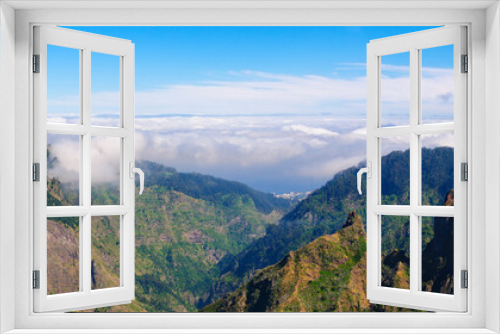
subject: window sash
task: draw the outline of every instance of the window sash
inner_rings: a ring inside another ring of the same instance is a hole
[[[35,312],[72,311],[128,303],[134,298],[135,279],[134,268],[135,236],[134,219],[135,197],[135,180],[129,177],[129,162],[134,162],[134,45],[129,41],[59,28],[42,27],[34,27],[34,54],[40,54],[40,73],[34,74],[34,162],[40,163],[40,182],[34,183],[34,270],[40,270],[40,289],[33,289]],[[80,50],[80,123],[76,125],[47,123],[47,48],[48,44]],[[79,264],[79,292],[47,295],[47,219],[57,217],[80,217]],[[47,207],[47,134],[64,134],[80,136],[80,206]],[[121,83],[120,112],[120,128],[97,127],[91,125],[91,52],[98,52],[120,56],[120,79]],[[120,287],[91,290],[91,217],[105,215],[120,215]],[[108,206],[91,204],[91,140],[93,136],[120,137],[120,205],[112,205]]]
[[[460,162],[467,162],[467,76],[460,72],[461,54],[467,54],[466,43],[466,27],[455,26],[435,29],[371,41],[367,47],[367,82],[368,86],[367,107],[367,160],[372,165],[372,176],[367,181],[367,298],[373,303],[426,310],[455,311],[465,312],[467,308],[467,289],[460,289],[460,271],[467,268],[467,183],[460,180]],[[421,49],[454,44],[454,123],[420,124],[421,110],[420,97]],[[447,295],[420,291],[422,270],[421,265],[421,231],[420,220],[422,216],[440,217],[441,216],[454,217],[454,295]],[[421,151],[419,134],[454,133],[454,162],[455,170],[454,181],[455,207],[420,206],[421,192]],[[410,122],[409,126],[387,127],[381,128],[380,76],[381,70],[381,56],[404,52],[410,52]],[[382,259],[381,246],[381,215],[401,215],[410,217],[410,290],[405,290],[381,286]],[[410,205],[381,205],[381,138],[406,134],[410,139]]]

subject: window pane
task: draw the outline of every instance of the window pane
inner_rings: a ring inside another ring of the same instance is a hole
[[[381,138],[381,150],[382,154],[381,165],[381,192],[382,194],[381,205],[409,205],[410,201],[409,193],[410,183],[410,160],[409,149],[410,145],[408,136],[401,136],[397,137]]]
[[[80,50],[51,45],[47,45],[47,122],[77,124],[80,122]]]
[[[422,291],[441,293],[448,294],[453,294],[454,284],[454,260],[454,219],[450,217],[422,217]]]
[[[51,218],[47,219],[47,294],[59,294],[79,291],[79,227],[80,217],[65,217],[63,218]]]
[[[47,134],[47,206],[75,206],[80,205],[79,194],[80,158],[80,136],[73,135]]]
[[[410,279],[410,221],[408,216],[381,216],[381,232],[382,236],[381,240],[382,258],[382,286],[387,287],[391,287],[403,289],[409,289]]]
[[[409,125],[410,116],[410,55],[408,51],[403,53],[383,56],[381,56],[381,126],[384,127],[392,126]]]
[[[422,156],[422,205],[441,206],[453,206],[453,200],[449,200],[448,195],[450,191],[452,192],[454,188],[454,138],[453,134],[437,134],[433,135],[421,135]]]
[[[118,56],[103,54],[102,53],[92,52],[91,59],[92,64],[91,75],[91,121],[92,125],[118,127],[120,127],[120,114],[121,106],[120,89],[121,85],[120,64],[120,57]]]
[[[113,137],[92,137],[91,146],[91,157],[92,197],[91,205],[118,205],[121,203],[120,196],[120,183],[121,139]]]
[[[422,124],[429,123],[452,122],[454,121],[454,49],[453,45],[444,46],[421,50],[421,60],[422,64],[421,77],[421,96]]]
[[[120,286],[120,216],[99,216],[91,218],[92,252],[91,272],[92,286],[93,290]]]

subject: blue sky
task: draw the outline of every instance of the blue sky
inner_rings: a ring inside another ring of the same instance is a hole
[[[423,30],[430,27],[70,27],[83,31],[131,40],[136,45],[136,158],[157,161],[184,171],[195,171],[244,182],[258,189],[276,193],[313,190],[326,182],[337,172],[364,160],[366,143],[366,45],[370,40]],[[452,104],[452,46],[426,50],[423,59],[423,104],[426,117],[432,121],[448,121]],[[48,111],[61,122],[78,109],[78,51],[62,50],[49,50]],[[117,112],[118,90],[118,62],[114,56],[92,55],[92,111],[100,115],[95,124],[112,126],[117,123],[109,115]],[[382,60],[383,68],[383,121],[388,124],[404,124],[408,101],[408,61],[403,54]]]
[[[168,84],[192,83],[209,79],[228,79],[227,72],[247,70],[292,75],[313,75],[346,77],[363,74],[364,68],[357,71],[337,70],[347,63],[366,63],[366,45],[370,40],[427,29],[429,27],[67,27],[73,29],[131,40],[136,45],[136,90],[143,90],[155,88]],[[433,58],[432,65],[436,67],[445,67],[450,65],[438,56]],[[107,70],[110,61],[100,64],[100,70]],[[393,65],[403,65],[404,61],[395,60]],[[63,55],[55,61],[66,61]]]

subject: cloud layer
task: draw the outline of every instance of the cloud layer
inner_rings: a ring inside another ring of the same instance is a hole
[[[298,76],[280,75],[251,71],[231,72],[234,81],[214,81],[188,85],[172,85],[136,93],[136,154],[138,160],[145,159],[159,162],[183,171],[195,171],[244,182],[258,189],[276,193],[311,190],[320,186],[339,171],[363,161],[366,156],[366,77],[345,78],[310,75]],[[427,68],[422,71],[422,101],[424,121],[452,121],[453,99],[453,71]],[[384,124],[408,124],[409,89],[407,68],[395,66],[384,67],[382,112]],[[94,95],[92,104],[93,124],[114,125],[118,119],[109,116],[116,101],[117,92],[102,92]],[[69,141],[52,142],[54,152],[71,175],[75,175],[75,149],[68,149]],[[118,152],[104,141],[96,145],[92,158],[99,166],[115,166]],[[48,108],[53,121],[68,121],[64,111],[73,108],[78,99],[67,97],[49,101]],[[384,154],[393,150],[409,148],[405,139],[388,138]],[[424,146],[451,145],[452,136],[435,138],[425,138]],[[94,176],[96,183],[116,178],[117,167],[112,167],[109,173],[99,173]],[[348,64],[352,67],[362,67],[364,64]]]
[[[241,115],[298,114],[302,115],[322,113],[332,114],[341,117],[364,117],[366,98],[366,77],[345,78],[340,76],[330,77],[314,75],[292,76],[250,71],[231,72],[232,81],[207,81],[194,84],[170,85],[149,90],[136,92],[136,116],[154,115],[191,114],[204,115]],[[422,71],[422,101],[425,113],[434,119],[443,119],[452,106],[453,88],[453,70],[425,68]],[[406,69],[401,66],[386,66],[383,72],[382,87],[382,97],[385,113],[395,119],[408,107],[409,95],[409,80],[407,75],[401,75]],[[118,115],[117,102],[119,98],[119,92],[102,92],[92,94],[92,112],[94,116],[103,115]],[[79,98],[74,96],[62,96],[48,101],[48,111],[51,116],[77,114]],[[350,66],[359,67],[364,64],[351,64]]]
[[[288,117],[278,116],[234,117],[230,118],[197,116],[147,119],[137,119],[136,124],[136,154],[138,159],[157,161],[184,171],[197,171],[244,182],[259,189],[271,192],[305,191],[318,187],[340,170],[362,160],[365,155],[365,134],[358,129],[364,126],[364,120],[343,120],[321,117]],[[153,122],[156,131],[150,129]]]

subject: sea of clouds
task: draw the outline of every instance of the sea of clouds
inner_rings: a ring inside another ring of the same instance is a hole
[[[210,81],[189,85],[170,85],[147,91],[136,91],[136,159],[155,161],[185,172],[200,172],[243,182],[257,189],[274,193],[303,192],[318,188],[341,170],[358,164],[366,159],[366,77],[345,78],[310,75],[300,76],[280,75],[251,71],[232,72],[234,81]],[[422,116],[425,122],[453,121],[453,70],[423,68],[422,73]],[[399,66],[385,66],[382,81],[382,124],[401,125],[408,124],[409,96],[409,81],[406,68]],[[49,135],[48,140],[60,164],[51,172],[63,179],[72,180],[78,173],[78,137]],[[92,174],[95,183],[116,180],[118,172],[119,148],[108,139],[93,140],[92,165],[107,171]],[[118,92],[103,92],[92,95],[93,125],[116,126],[118,111],[117,100]],[[78,98],[66,96],[48,101],[49,122],[75,122],[68,110],[77,110]],[[422,137],[423,147],[453,146],[453,134]],[[384,140],[382,153],[409,148],[408,139],[396,137]],[[362,67],[364,64],[349,64],[353,67]]]

